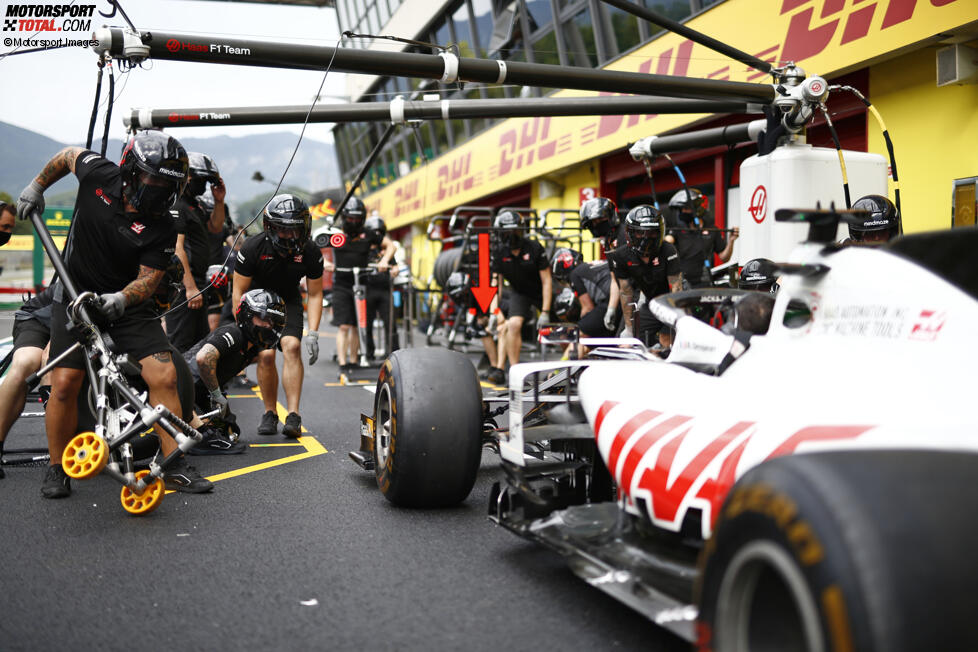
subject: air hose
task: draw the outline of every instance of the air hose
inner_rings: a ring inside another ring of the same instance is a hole
[[[851,209],[851,199],[846,165],[845,164],[841,143],[829,113],[825,105],[820,103],[819,107],[824,116],[838,155],[842,176],[846,209]]]
[[[880,127],[887,148],[894,190],[894,202],[898,212],[902,215],[901,206],[900,191],[897,168],[892,140],[881,116],[875,106],[857,89],[848,85],[837,85],[830,86],[830,90],[841,90],[850,92],[856,96],[863,103],[876,119]],[[902,232],[902,219],[901,221],[901,234]]]

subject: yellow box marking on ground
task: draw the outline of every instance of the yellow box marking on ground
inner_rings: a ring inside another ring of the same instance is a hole
[[[300,443],[271,443],[267,444],[249,444],[249,447],[257,448],[264,447],[301,447],[304,445]]]
[[[363,381],[331,382],[324,383],[324,387],[360,387],[371,384],[374,381],[364,380]]]
[[[485,388],[487,388],[499,391],[503,391],[508,389],[508,387],[498,386],[484,381],[480,381],[480,385]]]
[[[279,444],[290,446],[302,446],[307,450],[302,453],[241,468],[213,475],[207,477],[212,483],[275,467],[321,455],[328,452],[317,439],[310,436],[304,436],[299,438],[296,444]],[[166,491],[167,494],[176,493],[173,491]]]

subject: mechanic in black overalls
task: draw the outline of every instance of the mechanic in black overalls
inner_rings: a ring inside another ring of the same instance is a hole
[[[399,348],[397,328],[392,329],[390,321],[391,301],[391,275],[379,271],[375,274],[371,274],[366,277],[366,311],[367,315],[366,336],[367,358],[374,359],[376,349],[373,333],[374,317],[379,316],[387,332],[391,334],[391,351],[386,351],[386,355]],[[373,214],[364,221],[364,235],[370,244],[369,261],[379,265],[386,251],[393,251],[394,246],[387,234],[387,228],[383,218]],[[396,265],[387,270],[396,274]],[[385,350],[388,343],[384,342]]]
[[[497,275],[496,286],[501,286],[500,276],[510,284],[509,307],[502,347],[510,366],[518,363],[522,344],[522,328],[525,320],[533,319],[536,308],[540,310],[536,323],[537,330],[550,322],[549,310],[552,299],[552,278],[548,259],[543,247],[536,241],[526,237],[526,227],[522,216],[514,211],[503,211],[496,216],[493,224],[496,243],[491,252],[491,271]]]
[[[731,229],[729,241],[721,231],[715,230],[715,223],[708,215],[708,200],[698,189],[690,189],[688,194],[686,190],[681,190],[674,194],[669,203],[673,218],[664,241],[676,246],[679,254],[680,266],[684,281],[690,288],[711,287],[710,269],[713,265],[713,255],[717,254],[721,263],[727,263],[730,259],[735,241],[739,236],[739,228]]]
[[[236,227],[231,220],[227,205],[222,202],[219,207],[212,194],[207,192],[197,197],[197,201],[206,214],[211,214],[215,209],[219,209],[223,214],[223,222],[220,232],[207,232],[208,244],[208,268],[216,265],[224,267],[224,273],[229,280],[233,277],[233,267],[236,255],[231,254],[231,244],[235,246],[235,253],[243,244],[246,237],[243,232],[239,238],[233,239],[240,227]],[[210,332],[214,330],[221,324],[223,307],[231,298],[231,285],[229,281],[223,288],[210,287],[205,294],[205,301],[207,305],[207,313],[208,325]],[[208,284],[212,280],[208,278]]]
[[[219,420],[236,424],[223,389],[235,376],[257,359],[259,353],[277,345],[286,324],[286,307],[284,301],[274,292],[262,289],[252,289],[243,295],[233,323],[223,324],[194,345],[184,355],[193,379],[194,393],[194,409],[200,415],[216,409],[220,409]],[[203,440],[188,452],[195,455],[240,454],[245,452],[246,446],[215,427],[204,427],[200,429],[204,436]]]
[[[184,266],[183,288],[173,301],[173,306],[165,318],[168,337],[179,352],[183,353],[209,332],[208,313],[206,294],[201,292],[208,284],[206,274],[210,259],[210,234],[219,234],[224,232],[224,199],[227,193],[215,164],[209,156],[191,151],[189,158],[189,180],[183,193],[171,211],[177,232],[176,254]],[[204,193],[209,182],[212,190],[213,205],[206,211],[203,204],[198,202],[198,197]]]
[[[624,244],[608,254],[608,260],[613,279],[620,289],[620,299],[625,325],[621,337],[631,337],[633,333],[633,303],[638,302],[640,292],[644,297],[640,311],[640,331],[637,335],[648,344],[657,334],[659,344],[664,347],[670,347],[672,335],[668,328],[652,315],[647,306],[648,300],[665,293],[681,291],[682,283],[678,254],[674,246],[664,241],[665,221],[660,211],[650,205],[640,205],[630,210],[624,221]]]
[[[173,138],[159,131],[141,131],[130,137],[118,166],[96,153],[76,147],[67,147],[53,157],[20,196],[17,215],[23,220],[44,208],[43,190],[72,171],[79,179],[76,209],[64,254],[67,270],[79,292],[91,291],[99,296],[99,314],[107,325],[106,330],[120,352],[128,352],[140,363],[151,403],[161,403],[177,415],[182,409],[177,389],[177,371],[172,360],[170,345],[149,300],[170,263],[177,235],[169,212],[187,182],[188,157],[183,147]],[[84,351],[77,350],[61,360],[52,373],[52,392],[47,405],[45,420],[51,462],[41,490],[45,498],[62,498],[71,494],[70,481],[59,463],[68,441],[75,435],[78,418],[78,396],[86,376]],[[181,458],[167,469],[164,478],[167,489],[196,493],[213,490],[213,486]],[[52,306],[50,357],[64,353],[74,341],[67,331],[66,298],[56,294]],[[177,443],[161,428],[157,428],[164,456],[177,451]]]
[[[604,317],[608,309],[611,296],[611,274],[608,261],[604,260],[585,263],[579,252],[566,248],[556,250],[551,266],[554,278],[567,281],[579,302],[581,309],[578,325],[583,336],[591,337],[614,337],[615,332],[605,327]]]
[[[586,228],[596,238],[600,238],[605,253],[614,249],[620,225],[617,206],[612,200],[602,197],[596,197],[583,202],[579,211],[580,223],[581,228]]]
[[[32,374],[38,371],[42,365],[44,350],[50,341],[51,309],[54,294],[53,287],[49,287],[29,300],[14,313],[13,338],[12,360],[3,381],[0,385],[0,457],[2,457],[4,441],[10,429],[19,417],[26,403],[27,390],[26,379]],[[5,477],[1,466],[0,467],[0,478]]]
[[[337,272],[333,276],[332,305],[333,316],[331,323],[338,327],[337,338],[337,358],[340,376],[356,366],[359,350],[358,322],[353,291],[354,276],[352,272]],[[371,242],[363,231],[366,218],[366,206],[358,197],[350,197],[340,214],[341,227],[346,237],[343,247],[333,247],[333,262],[326,261],[326,271],[332,271],[336,268],[366,268],[370,261]],[[382,253],[377,265],[377,272],[387,272],[390,259],[393,254],[393,247],[388,247]],[[366,280],[365,274],[361,273],[361,283]]]
[[[287,437],[296,438],[301,435],[301,418],[298,412],[304,374],[300,343],[303,327],[303,309],[299,283],[304,276],[307,282],[308,332],[303,340],[309,355],[309,365],[314,364],[319,353],[318,332],[322,311],[322,288],[323,260],[321,252],[310,239],[311,217],[308,207],[301,198],[290,194],[279,194],[272,198],[263,210],[263,233],[248,238],[236,255],[231,303],[226,304],[223,322],[228,322],[232,305],[236,311],[244,292],[257,288],[273,291],[285,301],[287,317],[279,347],[283,353],[283,387],[286,397],[288,414],[281,433]],[[276,434],[279,422],[277,416],[278,376],[275,348],[259,353],[257,377],[265,408],[257,433],[268,436]]]

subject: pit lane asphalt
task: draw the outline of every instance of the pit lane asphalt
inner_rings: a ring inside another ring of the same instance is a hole
[[[332,332],[322,338],[320,362],[306,371],[301,410],[305,428],[328,452],[218,481],[210,495],[168,494],[155,512],[142,518],[126,515],[119,502],[120,485],[106,477],[72,482],[73,494],[65,500],[45,500],[38,495],[44,469],[6,466],[7,478],[0,480],[0,641],[1,650],[167,648],[173,650],[278,649],[375,650],[541,650],[562,649],[685,650],[689,646],[574,576],[555,553],[524,541],[486,520],[488,492],[499,475],[497,457],[485,450],[477,485],[462,507],[438,511],[398,509],[385,500],[371,475],[354,466],[346,454],[358,446],[358,414],[371,411],[373,395],[361,387],[325,387],[337,379]],[[196,457],[191,460],[207,477],[304,452],[302,447],[261,447],[239,456]],[[248,444],[291,443],[281,436],[261,438],[255,433],[262,405],[251,389],[233,389],[231,401]],[[20,419],[7,439],[6,450],[44,445],[42,419]],[[0,315],[0,337],[10,334],[9,314]]]

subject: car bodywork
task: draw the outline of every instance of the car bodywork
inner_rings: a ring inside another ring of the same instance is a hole
[[[555,488],[568,470],[549,468],[528,454],[519,426],[500,439],[500,450],[507,479],[493,492],[490,518],[521,535],[548,545],[564,555],[576,574],[685,638],[694,640],[697,610],[693,594],[699,553],[712,534],[719,513],[739,477],[758,465],[780,456],[844,450],[901,450],[978,452],[978,415],[969,407],[973,391],[966,380],[965,361],[975,360],[978,313],[975,266],[966,259],[978,237],[971,231],[905,238],[886,249],[809,242],[798,246],[787,265],[766,334],[745,335],[729,328],[725,332],[678,312],[664,299],[653,301],[655,316],[677,328],[676,338],[669,361],[642,360],[558,363],[583,368],[576,385],[587,428],[618,491],[617,500],[600,502]],[[511,423],[518,424],[526,372],[541,373],[546,362],[515,366],[511,373]],[[807,536],[802,521],[792,531],[800,542]]]

